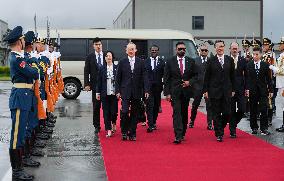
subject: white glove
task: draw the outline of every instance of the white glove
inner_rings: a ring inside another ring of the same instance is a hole
[[[39,54],[35,51],[36,52],[31,52],[30,55],[32,58],[37,58],[38,59],[39,58]]]
[[[274,74],[278,72],[279,70],[279,68],[272,65],[269,66],[269,67],[274,73]]]
[[[61,57],[61,56],[60,52],[54,52],[54,53],[56,57],[57,58]]]
[[[53,74],[53,68],[51,67],[47,69],[47,73],[49,76],[52,72]]]

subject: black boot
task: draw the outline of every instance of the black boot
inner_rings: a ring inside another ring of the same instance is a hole
[[[51,128],[55,127],[55,124],[50,122],[51,121],[47,121],[46,124],[47,127]]]
[[[9,152],[10,156],[10,160],[12,168],[12,180],[24,180],[29,181],[34,179],[34,176],[29,174],[24,171],[22,160],[22,150],[20,149],[10,149]]]
[[[283,112],[283,119],[282,117],[283,122],[282,126],[276,129],[276,131],[280,132],[284,132],[284,110]]]
[[[30,154],[31,150],[30,139],[26,139],[25,145],[24,148],[23,165],[26,167],[38,167],[40,166],[40,162],[38,162],[32,159],[31,156],[31,152]]]
[[[53,132],[53,130],[52,129],[47,127],[41,126],[41,132],[49,134],[52,134]]]

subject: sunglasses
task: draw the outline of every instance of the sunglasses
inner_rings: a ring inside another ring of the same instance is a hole
[[[178,51],[186,51],[186,48],[178,48]]]
[[[208,52],[208,50],[206,49],[201,49],[202,52]]]

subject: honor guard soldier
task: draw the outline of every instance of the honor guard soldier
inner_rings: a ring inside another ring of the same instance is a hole
[[[246,60],[248,62],[253,59],[252,58],[250,51],[250,48],[251,44],[249,40],[245,39],[243,40],[242,41],[242,47],[244,52],[243,56]]]
[[[263,56],[262,60],[269,64],[270,65],[275,65],[275,55],[272,49],[274,45],[269,38],[264,38],[263,41],[263,48],[262,46],[263,52]],[[276,90],[275,85],[276,79],[274,75],[273,77],[273,73],[274,72],[270,71],[270,77],[271,75],[274,96],[268,100],[268,123],[270,127],[272,124],[273,110],[275,106],[275,97],[277,93],[277,88]]]
[[[23,154],[22,150],[24,146],[25,142],[26,129],[28,118],[32,108],[33,92],[33,84],[29,82],[31,79],[35,80],[39,78],[38,71],[30,66],[27,62],[24,57],[23,50],[25,45],[25,41],[22,32],[23,30],[21,26],[16,26],[3,41],[7,41],[12,51],[9,56],[10,68],[10,74],[13,85],[10,96],[9,103],[9,107],[11,112],[12,126],[9,152],[12,169],[12,180],[33,180],[35,177],[29,174],[24,171],[22,158]]]
[[[251,42],[245,38],[242,41],[242,46],[244,53],[241,57],[245,59],[247,63],[253,59],[250,51],[250,47],[252,46]],[[250,110],[249,109],[250,105],[249,107],[249,101],[248,97],[245,97],[245,115],[248,120],[250,116],[249,115]]]
[[[45,39],[38,37],[36,39],[36,50],[39,55],[38,62],[40,69],[41,84],[40,87],[40,97],[43,102],[43,105],[45,112],[47,108],[47,102],[46,85],[46,81],[48,81],[47,76],[46,78],[47,69],[48,69],[50,65],[49,54],[50,54],[48,50],[46,50],[46,46],[47,42],[46,39]],[[52,134],[53,130],[52,129],[47,127],[46,118],[40,120],[40,130],[44,133]]]
[[[282,119],[283,123],[281,127],[277,128],[276,131],[280,132],[284,132],[284,38],[283,36],[279,44],[279,50],[282,52],[277,60],[277,61],[275,66],[271,66],[273,71],[276,76],[276,88],[278,88],[278,94],[281,101],[280,101],[282,105],[283,116]]]
[[[31,154],[34,155],[34,149],[32,154],[32,149],[31,149],[34,144],[33,134],[34,130],[38,125],[38,121],[39,123],[37,112],[38,114],[37,107],[37,101],[34,92],[32,92],[32,106],[31,111],[28,117],[25,142],[24,152],[24,156],[23,160],[24,166],[35,167],[41,166],[39,162],[35,161],[31,158]],[[32,52],[33,49],[32,44],[34,37],[34,31],[30,31],[25,34],[25,48],[24,55],[28,65],[35,69],[38,73],[38,80],[39,78],[39,69],[37,65],[37,60],[36,58],[31,56]],[[34,82],[35,82],[33,78],[29,78],[31,79],[28,79],[28,84],[34,84]],[[41,142],[41,146],[46,146],[42,144]]]

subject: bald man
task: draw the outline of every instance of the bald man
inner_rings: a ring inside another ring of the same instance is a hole
[[[199,49],[200,53],[200,56],[195,59],[195,69],[194,69],[197,76],[195,76],[193,80],[194,96],[194,100],[192,104],[191,115],[190,119],[189,128],[193,128],[197,113],[197,110],[200,104],[204,91],[203,93],[204,78],[206,67],[208,59],[208,53],[209,53],[207,45],[203,44],[205,45],[201,45]],[[209,130],[213,130],[212,123],[212,115],[210,109],[210,104],[208,99],[205,99],[206,103],[207,119],[207,129]]]
[[[127,45],[126,50],[127,58],[120,60],[117,70],[116,81],[116,92],[117,98],[122,98],[121,125],[122,139],[123,141],[127,140],[127,136],[130,141],[136,141],[136,137],[137,119],[138,119],[137,114],[139,112],[139,108],[140,102],[143,96],[147,99],[149,95],[148,92],[149,92],[148,79],[146,70],[144,65],[144,61],[134,55],[137,53],[136,45],[131,42]],[[130,109],[130,115],[128,114]]]
[[[235,94],[232,98],[231,106],[232,110],[232,116],[229,123],[230,133],[230,137],[232,138],[236,138],[236,128],[238,123],[239,123],[243,116],[246,109],[245,92],[245,82],[246,68],[246,64],[247,62],[245,58],[241,56],[239,56],[239,47],[238,43],[234,42],[230,44],[230,53],[232,58],[234,59],[235,69],[234,74],[235,72]]]

